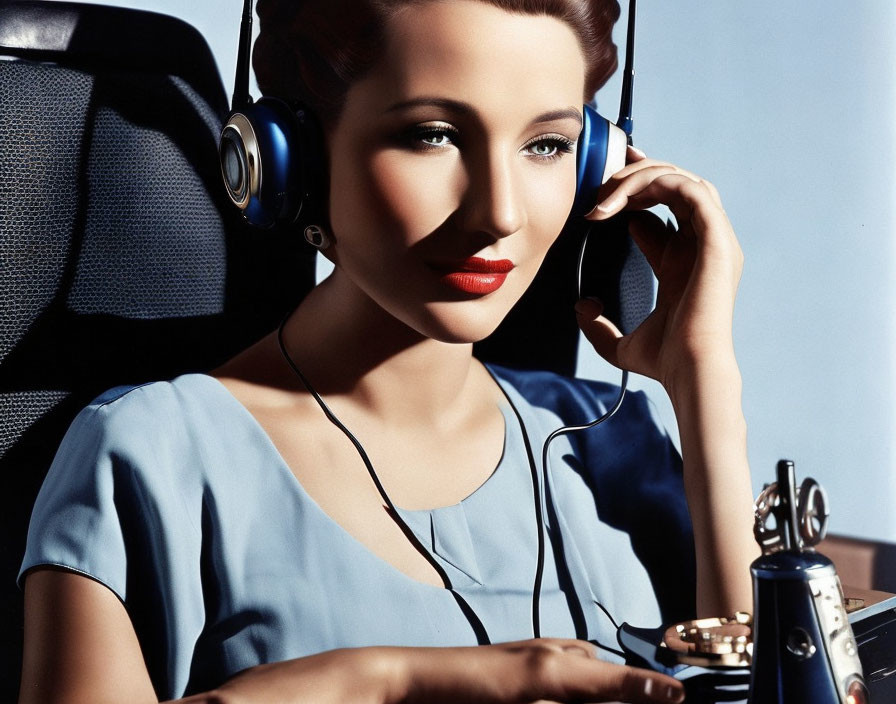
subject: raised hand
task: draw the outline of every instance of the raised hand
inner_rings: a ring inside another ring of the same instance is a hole
[[[633,213],[629,232],[645,255],[659,281],[656,310],[634,331],[624,337],[608,319],[600,317],[601,305],[593,300],[581,300],[576,309],[582,330],[599,354],[615,365],[659,380],[668,388],[678,373],[692,373],[695,365],[707,359],[733,361],[731,334],[734,301],[743,263],[743,256],[716,190],[710,183],[674,165],[649,159],[633,148],[629,148],[627,166],[611,178],[600,191],[601,202],[587,216],[594,220],[604,220],[624,210],[640,210],[659,204],[668,205],[678,222],[677,230],[666,226],[658,217],[646,212]]]

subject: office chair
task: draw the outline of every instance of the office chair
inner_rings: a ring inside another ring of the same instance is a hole
[[[0,550],[0,630],[0,701],[15,701],[21,666],[22,596],[15,584],[32,504],[58,444],[75,413],[105,388],[213,368],[276,326],[314,283],[314,254],[294,232],[280,231],[249,232],[224,196],[217,159],[217,137],[228,104],[213,57],[200,33],[180,20],[148,12],[61,2],[13,2],[0,5],[0,475],[3,479],[0,518],[4,538]]]

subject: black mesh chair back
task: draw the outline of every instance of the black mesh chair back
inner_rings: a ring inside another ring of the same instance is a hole
[[[0,701],[15,701],[21,665],[22,596],[15,584],[32,504],[61,437],[77,410],[105,388],[212,368],[271,329],[313,284],[313,253],[293,232],[249,232],[224,196],[217,160],[217,135],[228,105],[217,69],[204,39],[189,25],[170,17],[127,9],[53,2],[16,2],[0,5],[0,474],[5,485],[0,504],[3,540],[0,549],[0,633]]]

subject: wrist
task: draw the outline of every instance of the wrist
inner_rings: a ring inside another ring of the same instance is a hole
[[[726,397],[736,397],[739,403],[742,384],[740,371],[732,347],[691,354],[678,359],[666,369],[660,380],[676,410],[693,410],[693,404],[699,400],[712,398],[721,393]]]
[[[742,378],[733,355],[720,355],[697,361],[692,365],[682,365],[665,379],[664,386],[668,394],[677,420],[686,474],[726,472],[746,461],[746,423],[742,406]]]

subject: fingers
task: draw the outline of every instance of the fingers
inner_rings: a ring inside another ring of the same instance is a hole
[[[586,215],[586,219],[600,220],[610,217],[625,208],[632,196],[642,191],[653,181],[663,175],[674,174],[678,173],[675,167],[669,164],[653,162],[645,159],[629,165],[613,176],[601,190],[599,194],[603,199]]]
[[[643,160],[648,158],[644,152],[638,148],[632,145],[628,145],[627,149],[626,158],[626,164],[628,164]]]
[[[699,194],[706,198],[708,202],[724,212],[720,196],[714,185],[691,172],[669,163],[650,159],[639,150],[629,146],[627,154],[627,165],[613,176],[600,190],[601,201],[585,218],[599,220],[611,216],[626,207],[651,207],[640,204],[636,205],[628,203],[631,195],[641,192],[655,179],[663,175],[676,175],[701,186]]]
[[[684,701],[683,686],[671,677],[649,671],[608,663],[598,659],[596,648],[589,643],[575,640],[546,638],[471,648],[424,648],[402,649],[410,666],[407,685],[398,689],[401,701],[434,703],[463,701],[473,704],[499,704],[524,701],[537,702],[630,702],[636,704],[658,704]]]
[[[623,336],[620,330],[608,319],[602,315],[603,305],[600,301],[590,298],[585,298],[577,302],[575,308],[577,321],[582,332],[600,356],[615,366],[621,367],[619,359],[619,346]]]
[[[737,262],[742,258],[733,230],[725,212],[717,206],[709,188],[705,182],[696,182],[681,174],[670,172],[667,167],[648,167],[629,177],[598,206],[597,219],[605,219],[624,209],[645,209],[661,203],[668,205],[679,224],[679,230],[685,238],[695,238],[702,249]]]
[[[707,210],[713,210],[724,215],[724,211],[714,195],[715,189],[710,187],[705,181],[696,180],[669,165],[659,164],[651,166],[647,166],[630,175],[617,185],[613,191],[586,216],[588,219],[599,220],[606,219],[625,209],[645,209],[661,203],[668,205],[681,223],[682,219],[687,220],[691,211],[698,207]]]
[[[682,684],[670,677],[649,671],[626,666],[608,665],[613,670],[609,673],[616,691],[616,696],[622,701],[634,704],[645,704],[661,702],[668,703],[676,703],[683,702],[685,697],[684,688]]]
[[[569,645],[567,640],[558,648],[548,639],[530,642],[526,668],[531,678],[532,694],[542,699],[553,701],[620,701],[635,704],[650,704],[680,702],[685,698],[682,685],[671,677],[646,670],[608,663],[597,659],[595,650],[589,658],[574,655],[585,652],[584,647],[591,644]]]
[[[547,694],[545,698],[557,701],[625,702],[631,704],[670,704],[684,701],[684,688],[679,682],[670,677],[646,670],[598,661],[590,663],[571,663],[565,674],[567,680],[561,692],[553,694]]]
[[[629,214],[628,229],[630,235],[639,249],[643,253],[655,275],[659,272],[662,260],[669,238],[675,234],[675,227],[652,212],[639,210]]]

